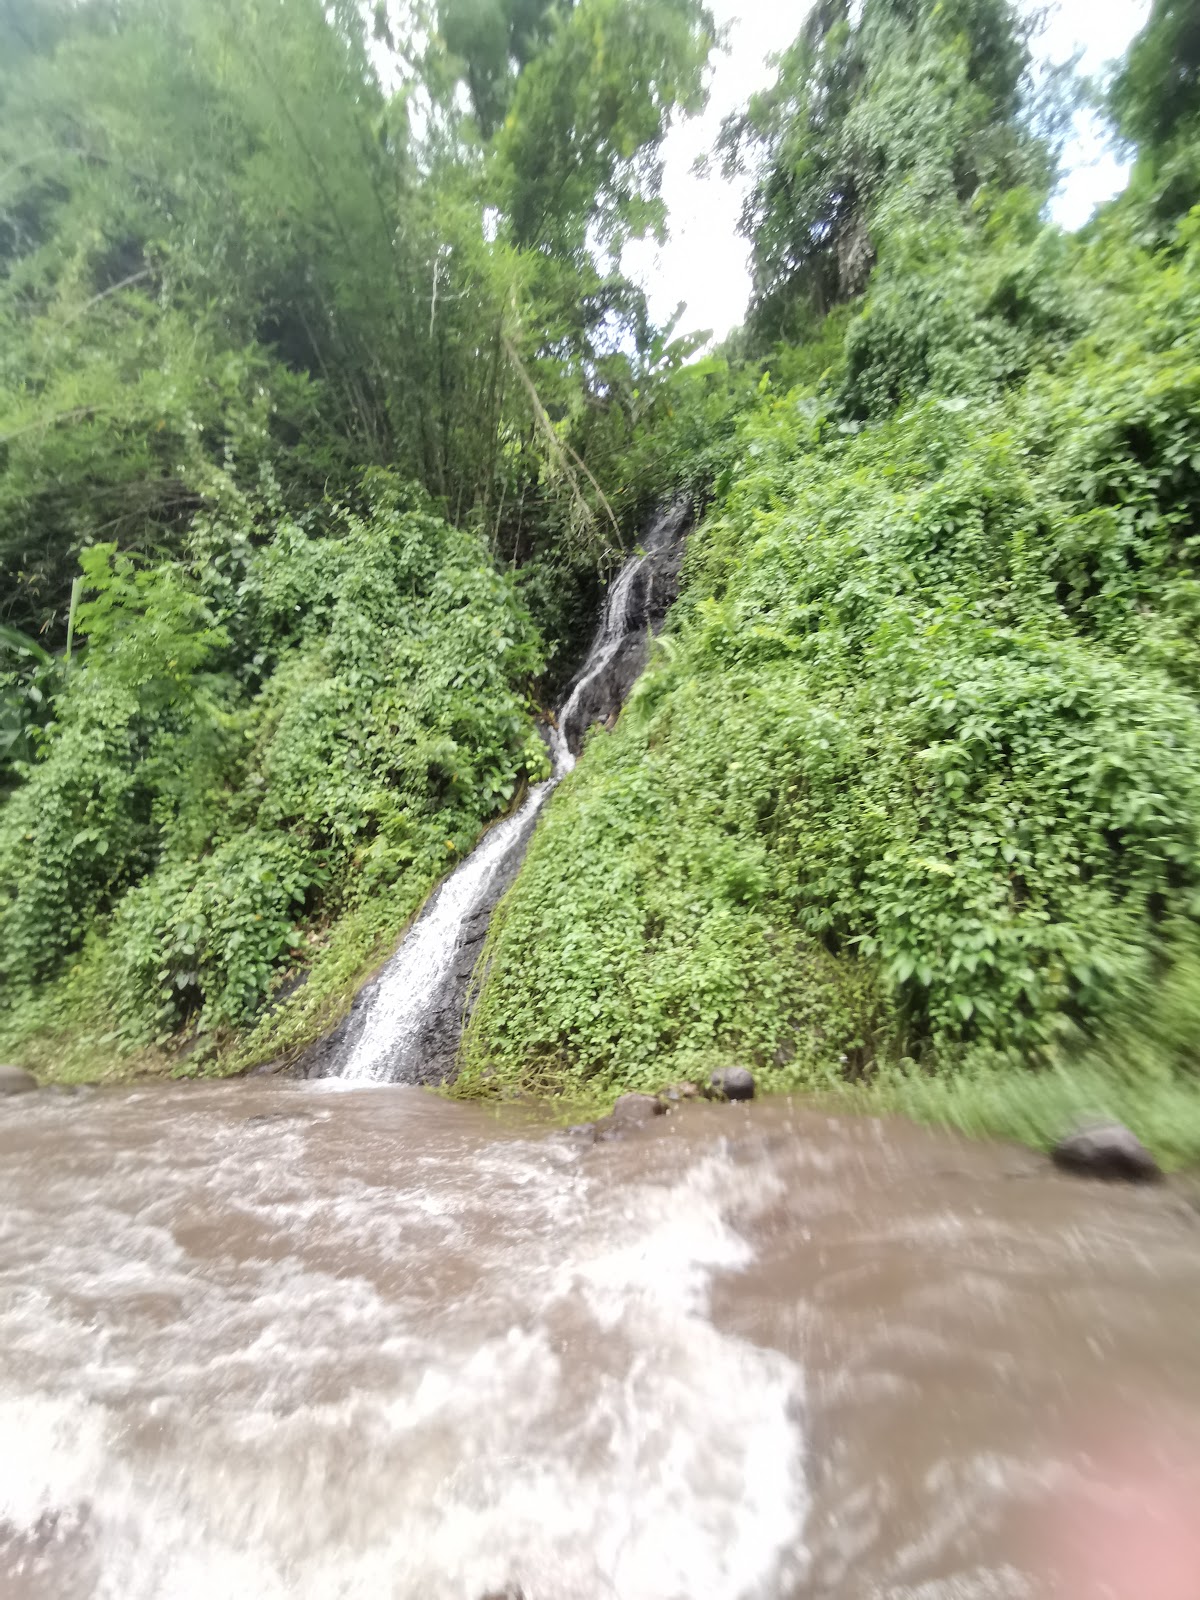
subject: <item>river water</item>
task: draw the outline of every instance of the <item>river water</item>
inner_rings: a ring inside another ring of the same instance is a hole
[[[966,1600],[1045,1596],[1196,1600],[1200,1550],[1191,1543],[1200,1479],[1200,1217],[1182,1192],[1116,1190],[1059,1177],[1028,1153],[868,1119],[843,1121],[781,1101],[745,1107],[687,1106],[624,1141],[590,1146],[520,1110],[497,1114],[407,1088],[262,1081],[24,1097],[0,1103],[0,1595],[18,1600],[338,1600],[472,1600],[521,1592],[529,1600],[834,1600]]]

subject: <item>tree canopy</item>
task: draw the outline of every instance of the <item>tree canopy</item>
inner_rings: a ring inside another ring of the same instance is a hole
[[[588,0],[568,11],[515,6],[504,13],[518,113],[484,150],[465,137],[449,143],[414,125],[411,82],[391,97],[383,91],[358,11],[293,0],[283,9],[262,0],[131,0],[116,10],[94,0],[68,10],[38,0],[3,14],[0,227],[0,437],[7,467],[0,488],[0,556],[9,575],[4,616],[13,625],[61,640],[77,551],[95,537],[146,550],[183,540],[198,514],[271,481],[290,506],[347,486],[364,465],[388,465],[423,484],[458,522],[514,505],[553,476],[594,523],[593,489],[531,407],[526,374],[555,414],[610,399],[596,362],[621,346],[635,374],[650,341],[639,296],[612,271],[620,240],[658,224],[656,151],[671,115],[696,106],[711,33],[692,0]],[[445,28],[465,27],[469,8],[447,11]]]
[[[1160,149],[1200,112],[1200,10],[1189,0],[1155,0],[1149,21],[1134,44],[1114,84],[1112,98],[1122,128],[1129,138],[1145,148]]]
[[[968,203],[983,190],[1001,191],[1023,181],[1046,185],[1050,155],[1017,115],[1028,84],[1033,18],[1009,0],[961,0],[934,6],[907,0],[822,0],[810,12],[794,44],[783,55],[775,83],[726,124],[723,139],[728,171],[746,169],[752,180],[741,229],[751,242],[754,285],[749,321],[768,342],[811,313],[821,314],[864,289],[880,236],[898,210],[921,215]]]

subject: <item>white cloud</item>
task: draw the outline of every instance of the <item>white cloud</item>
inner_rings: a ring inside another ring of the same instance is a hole
[[[1149,16],[1151,0],[1066,0],[1052,16],[1041,47],[1047,61],[1068,60],[1077,50],[1082,52],[1079,69],[1087,75],[1102,77],[1121,56]],[[1051,216],[1065,228],[1079,228],[1089,219],[1096,207],[1121,191],[1128,177],[1128,165],[1112,147],[1105,119],[1093,113],[1081,116],[1064,154],[1066,178],[1052,201]]]
[[[767,57],[784,49],[796,36],[809,9],[809,0],[784,0],[778,5],[763,4],[761,0],[717,0],[711,5],[719,25],[729,26],[729,51],[716,57],[709,103],[703,115],[672,129],[664,144],[665,169],[663,191],[669,212],[670,238],[662,250],[652,241],[630,245],[623,259],[624,268],[647,288],[655,320],[665,322],[682,300],[688,305],[682,324],[685,329],[710,329],[719,339],[743,319],[750,288],[746,243],[736,231],[744,196],[743,186],[725,181],[716,163],[707,179],[698,178],[692,170],[696,159],[712,150],[724,118],[772,79]]]

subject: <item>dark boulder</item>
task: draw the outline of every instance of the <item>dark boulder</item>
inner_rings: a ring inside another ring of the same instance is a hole
[[[710,1092],[714,1098],[730,1101],[749,1101],[755,1098],[755,1084],[753,1076],[749,1070],[739,1067],[732,1067],[713,1071],[710,1080]]]
[[[37,1080],[27,1070],[11,1065],[0,1065],[0,1097],[13,1096],[38,1090]]]
[[[260,1063],[252,1068],[246,1073],[247,1077],[252,1078],[274,1076],[283,1072],[286,1066],[286,1059],[281,1056]]]
[[[1053,1162],[1064,1171],[1105,1180],[1138,1183],[1152,1182],[1161,1177],[1161,1171],[1155,1159],[1130,1130],[1118,1123],[1093,1122],[1080,1126],[1061,1140],[1052,1153]]]
[[[620,1097],[609,1115],[594,1122],[574,1126],[567,1130],[568,1137],[585,1146],[636,1136],[640,1130],[666,1111],[668,1107],[654,1095],[631,1093]]]
[[[640,1123],[649,1121],[665,1112],[666,1107],[656,1096],[639,1093],[630,1093],[620,1097],[615,1103],[611,1116],[614,1121]]]

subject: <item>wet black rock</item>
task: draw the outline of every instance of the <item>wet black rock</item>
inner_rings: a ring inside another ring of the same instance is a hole
[[[1065,1171],[1106,1180],[1139,1183],[1153,1182],[1161,1177],[1161,1171],[1155,1159],[1130,1130],[1118,1123],[1093,1122],[1080,1126],[1061,1140],[1052,1153],[1055,1164]]]
[[[11,1065],[0,1065],[0,1097],[13,1096],[38,1090],[38,1084],[33,1075],[21,1068]]]
[[[620,1097],[609,1115],[594,1122],[571,1127],[567,1131],[569,1137],[582,1144],[598,1144],[637,1135],[638,1131],[668,1110],[666,1104],[654,1095],[631,1093]]]
[[[614,1121],[639,1123],[649,1121],[665,1112],[666,1107],[656,1096],[639,1093],[630,1093],[620,1097],[615,1103],[611,1116]]]
[[[710,1077],[710,1090],[715,1098],[731,1101],[749,1101],[755,1098],[755,1084],[753,1076],[748,1069],[737,1067],[716,1070]]]
[[[692,505],[685,497],[659,514],[646,536],[644,560],[624,570],[614,585],[587,663],[568,693],[561,710],[559,729],[571,752],[578,756],[588,729],[597,724],[613,728],[621,708],[649,658],[651,638],[659,633],[678,592],[687,536],[692,520]],[[610,614],[614,594],[624,601],[616,618]]]

